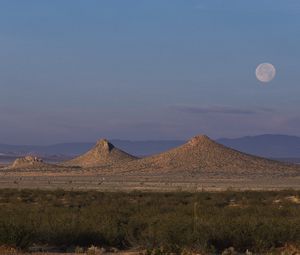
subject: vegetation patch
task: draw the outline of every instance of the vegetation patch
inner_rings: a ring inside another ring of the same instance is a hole
[[[202,253],[220,253],[233,249],[239,253],[251,252],[256,253],[261,253],[285,247],[297,247],[300,243],[300,204],[291,199],[300,196],[300,191],[292,191],[256,192],[252,191],[240,192],[229,191],[216,193],[203,192],[197,193],[143,193],[139,192],[123,193],[115,193],[90,191],[86,192],[57,190],[53,191],[31,190],[8,190],[0,190],[0,246],[26,250],[34,246],[48,246],[59,247],[63,250],[68,250],[72,247],[101,247],[108,250],[114,247],[119,250],[139,247],[149,253],[180,253],[190,251]]]

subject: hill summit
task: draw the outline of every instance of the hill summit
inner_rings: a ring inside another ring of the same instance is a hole
[[[107,140],[105,139],[100,139],[93,148],[84,154],[77,157],[69,161],[65,162],[65,165],[79,166],[84,167],[90,167],[103,166],[110,165],[118,163],[124,163],[135,159],[137,158],[117,148]]]

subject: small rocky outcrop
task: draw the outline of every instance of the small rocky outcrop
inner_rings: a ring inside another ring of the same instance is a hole
[[[12,165],[11,167],[14,168],[26,168],[35,166],[39,166],[44,165],[43,160],[40,158],[33,156],[24,156],[26,157],[16,159]]]

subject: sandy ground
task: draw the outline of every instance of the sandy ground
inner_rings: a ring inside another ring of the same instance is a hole
[[[92,173],[85,175],[70,175],[56,174],[52,173],[47,175],[36,172],[30,172],[26,174],[14,174],[0,173],[0,188],[14,188],[21,189],[25,188],[44,189],[88,190],[111,191],[130,191],[134,190],[147,191],[219,191],[230,189],[237,190],[271,190],[294,189],[300,189],[300,176],[294,177],[278,177],[276,178],[259,176],[251,178],[229,178],[217,176],[184,176],[170,176],[166,175],[152,176],[136,175],[132,176],[126,175],[104,175]]]

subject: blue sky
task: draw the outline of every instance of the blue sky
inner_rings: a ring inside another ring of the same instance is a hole
[[[203,132],[213,138],[272,133],[300,135],[300,74],[299,70],[300,50],[300,2],[296,0],[180,0],[135,0],[18,0],[1,0],[0,8],[0,143],[44,144],[74,141],[92,141],[102,137],[137,140],[158,139],[185,139]],[[277,74],[274,80],[267,84],[259,83],[254,74],[256,66],[263,62],[271,62],[276,68]]]

